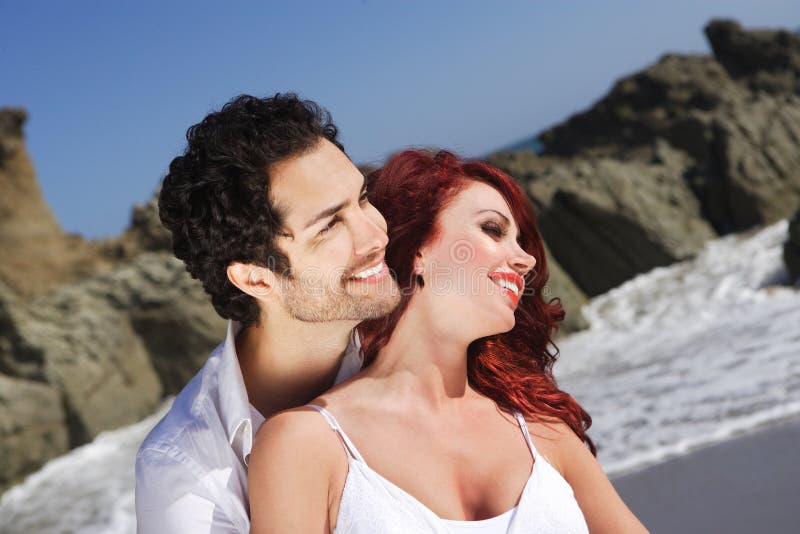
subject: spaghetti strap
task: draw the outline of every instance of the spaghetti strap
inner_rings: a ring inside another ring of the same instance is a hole
[[[320,406],[312,404],[308,404],[304,406],[312,408],[320,413],[325,419],[331,428],[337,435],[342,443],[345,450],[349,456],[356,460],[366,464],[363,458],[358,451],[349,438],[342,429],[333,415],[324,408]]]
[[[514,412],[514,415],[523,433],[524,437],[533,457],[534,461],[536,461],[538,457],[538,453],[534,445],[530,436],[526,421],[520,412]]]

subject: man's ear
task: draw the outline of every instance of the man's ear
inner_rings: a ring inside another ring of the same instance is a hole
[[[270,269],[252,264],[237,262],[231,262],[227,268],[227,276],[231,283],[245,293],[259,300],[266,301],[274,295],[277,287],[277,279],[275,273]]]

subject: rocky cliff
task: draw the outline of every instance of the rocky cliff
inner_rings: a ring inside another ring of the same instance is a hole
[[[155,198],[133,208],[131,225],[120,237],[93,242],[64,232],[44,201],[23,141],[24,110],[4,109],[0,111],[0,248],[3,252],[0,269],[0,490],[43,462],[89,440],[102,431],[137,421],[153,411],[165,394],[175,394],[201,366],[210,351],[224,335],[226,323],[215,314],[201,286],[186,274],[182,264],[171,255],[169,236],[158,220]]]
[[[710,236],[744,230],[789,216],[800,202],[800,36],[788,31],[746,31],[733,21],[713,21],[704,29],[715,55],[667,55],[648,68],[619,80],[610,91],[589,109],[540,134],[544,149],[539,157],[531,153],[496,153],[490,158],[524,183],[539,208],[542,230],[556,259],[588,296],[597,295],[643,271],[694,255]]]
[[[27,117],[26,113],[19,109],[5,109],[0,112],[0,248],[3,252],[3,258],[0,262],[0,280],[21,294],[34,294],[82,277],[101,268],[102,261],[89,253],[89,247],[80,237],[65,235],[43,198],[35,177],[33,166],[25,147],[23,136],[23,126]]]

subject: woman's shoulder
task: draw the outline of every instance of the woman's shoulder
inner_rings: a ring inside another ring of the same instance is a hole
[[[334,423],[338,424],[340,417],[349,422],[351,414],[359,414],[370,404],[363,401],[369,397],[357,382],[340,384],[322,394],[305,405],[282,411],[268,418],[257,431],[254,447],[260,442],[270,442],[279,440],[284,443],[300,446],[299,453],[309,446],[315,449],[319,446],[341,448],[340,441],[332,429]]]
[[[279,412],[267,418],[256,433],[256,443],[271,438],[280,437],[287,440],[306,438],[312,435],[322,436],[326,428],[330,429],[324,418],[314,409],[309,404]]]
[[[341,447],[335,434],[331,431],[331,427],[322,415],[309,406],[302,406],[280,412],[270,417],[261,425],[254,438],[250,463],[271,462],[277,458],[289,469],[296,465],[306,468],[323,468],[327,471],[339,457],[336,450]]]
[[[309,407],[299,407],[274,414],[265,421],[256,434],[248,461],[249,496],[254,525],[271,525],[273,529],[280,527],[279,531],[320,531],[328,524],[331,490],[342,486],[347,470],[347,463],[339,439],[321,414]],[[303,496],[299,500],[292,496]]]
[[[570,459],[575,453],[576,447],[584,447],[583,443],[577,435],[568,424],[559,418],[550,416],[542,417],[525,417],[529,433],[538,452],[543,455],[552,466],[563,476],[565,475],[565,467],[570,463]]]
[[[569,440],[573,437],[577,438],[577,436],[568,424],[559,418],[551,416],[539,416],[533,417],[529,416],[525,416],[525,420],[532,437],[538,437],[547,441],[562,442],[565,440]]]

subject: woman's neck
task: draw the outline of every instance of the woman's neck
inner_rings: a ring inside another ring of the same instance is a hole
[[[450,401],[474,394],[468,383],[467,370],[467,349],[471,340],[461,339],[458,332],[443,332],[441,323],[412,302],[396,325],[391,338],[375,360],[365,372],[365,376],[386,381],[386,387],[406,399],[417,398],[434,410],[440,409]]]

